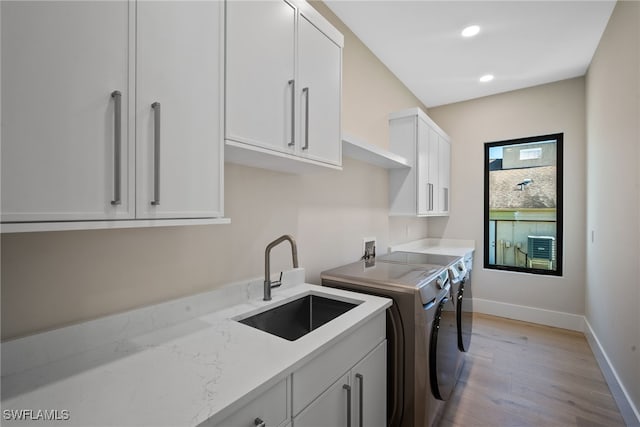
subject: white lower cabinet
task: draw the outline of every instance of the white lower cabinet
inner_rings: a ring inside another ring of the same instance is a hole
[[[332,385],[315,400],[301,413],[294,420],[294,427],[349,426],[385,427],[386,420],[386,341],[379,345],[352,369]]]
[[[352,389],[352,426],[383,427],[387,425],[386,403],[387,377],[386,373],[387,357],[386,341],[380,344],[351,370],[351,376],[350,381]]]
[[[344,426],[349,425],[348,421],[348,417],[351,413],[353,391],[350,385],[350,378],[347,373],[337,381],[328,389],[323,393],[306,409],[294,419],[294,426]]]
[[[225,419],[216,425],[222,427],[252,427],[261,426],[277,427],[281,426],[289,421],[288,414],[288,378],[286,378],[274,386],[266,391]]]
[[[386,359],[385,314],[382,313],[301,368],[292,374],[292,387],[294,392],[292,397],[293,427],[354,426],[386,426]]]
[[[365,427],[385,427],[387,422],[386,411],[386,366],[386,314],[382,312],[301,367],[218,423],[209,424],[205,423],[200,426],[231,427]]]

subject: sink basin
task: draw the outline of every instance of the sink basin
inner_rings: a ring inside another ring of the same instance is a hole
[[[307,295],[290,302],[238,321],[244,324],[291,341],[294,341],[357,306],[358,304],[315,295]]]

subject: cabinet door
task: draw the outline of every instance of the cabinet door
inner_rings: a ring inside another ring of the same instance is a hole
[[[220,422],[215,424],[216,427],[254,427],[262,422],[267,426],[279,426],[290,420],[288,414],[288,404],[287,379],[280,382]],[[213,427],[210,423],[205,422],[199,425],[201,427]]]
[[[140,1],[137,5],[136,139],[137,187],[137,218],[189,218],[221,216],[222,148],[221,122],[222,92],[221,88],[222,52],[222,3],[215,1],[180,2],[176,1]]]
[[[353,426],[380,427],[386,426],[387,422],[386,406],[387,408],[386,381],[387,380],[386,371],[387,366],[386,359],[386,340],[370,353],[351,370],[351,384],[353,384],[353,407],[352,414]]]
[[[449,213],[450,193],[450,165],[451,149],[449,141],[441,136],[439,136],[439,173],[440,201],[439,199],[440,207],[440,212],[445,215]]]
[[[336,427],[347,426],[348,416],[351,411],[351,407],[353,399],[353,392],[352,387],[349,382],[349,376],[347,373],[337,381],[315,400],[293,420],[293,427],[325,427],[329,426]]]
[[[341,128],[340,119],[341,97],[341,61],[342,57],[341,48],[317,28],[301,12],[298,26],[299,78],[300,95],[298,147],[302,155],[312,159],[337,165],[341,165]]]
[[[438,191],[439,193],[439,136],[437,132],[431,128],[429,129],[428,168],[428,184],[429,202],[428,211],[430,215],[437,214],[440,209]]]
[[[295,54],[295,9],[285,1],[232,1],[227,3],[226,20],[226,139],[285,152],[294,152],[296,88],[294,60]]]
[[[1,1],[2,99],[2,221],[32,221],[91,220],[129,218],[133,215],[131,153],[127,138],[129,42],[129,4],[125,1],[93,2],[68,1]],[[115,90],[121,93],[120,127],[116,127],[116,97],[111,96]],[[116,200],[116,184],[120,185],[120,203],[110,203]],[[120,143],[120,158],[116,156],[118,139]]]
[[[416,193],[417,215],[426,215],[430,214],[432,205],[431,200],[431,187],[429,179],[430,160],[429,153],[429,149],[430,129],[424,121],[417,119],[416,163]]]

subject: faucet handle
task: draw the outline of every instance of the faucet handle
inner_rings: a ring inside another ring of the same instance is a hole
[[[281,270],[279,278],[277,281],[274,281],[270,282],[271,288],[273,288],[280,287],[282,284],[282,279],[283,273]]]

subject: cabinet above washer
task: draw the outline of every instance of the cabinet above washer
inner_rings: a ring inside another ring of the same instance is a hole
[[[407,169],[393,169],[389,171],[389,199],[391,216],[448,216],[450,203],[450,170],[451,152],[449,136],[418,107],[391,114],[389,118],[390,151],[406,158],[411,167]]]

